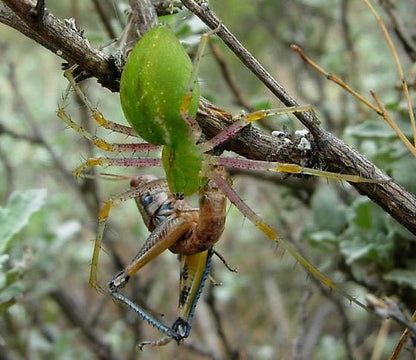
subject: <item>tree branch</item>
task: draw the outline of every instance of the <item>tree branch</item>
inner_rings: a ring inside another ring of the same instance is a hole
[[[296,140],[284,145],[277,139],[268,135],[254,127],[247,127],[226,143],[224,147],[248,158],[261,160],[311,164],[331,171],[349,174],[354,173],[364,177],[386,179],[386,175],[363,156],[320,126],[319,121],[313,113],[302,112],[295,114],[310,131],[312,135],[312,151],[306,153],[297,149]],[[96,77],[101,84],[113,91],[118,91],[120,71],[113,57],[107,55],[91,47],[81,33],[72,26],[72,22],[62,22],[46,11],[41,22],[36,22],[32,14],[36,5],[32,0],[2,0],[7,6],[0,7],[0,21],[14,28],[60,56],[70,63],[76,63],[90,76]],[[373,184],[364,183],[352,184],[356,189],[379,205],[412,233],[416,234],[416,197],[392,181],[387,183]],[[299,104],[286,91],[241,44],[225,26],[221,25],[217,34],[253,73],[287,106],[295,106]],[[231,122],[231,114],[214,106],[204,99],[201,100],[197,119],[207,137],[212,137]],[[218,28],[220,22],[208,7],[199,5],[191,0],[182,0],[183,4],[198,16],[211,28]]]
[[[365,177],[386,179],[387,175],[355,150],[320,126],[319,121],[313,113],[307,112],[302,112],[294,114],[308,129],[312,133],[319,155],[330,171],[359,174]],[[298,102],[288,94],[285,90],[247,50],[230,31],[226,28],[204,2],[200,6],[194,0],[182,0],[182,3],[212,29],[217,29],[216,33],[224,42],[273,94],[287,106],[299,106]],[[392,181],[384,184],[352,183],[355,188],[362,194],[367,196],[380,206],[410,231],[416,235],[416,197],[409,193],[397,184]],[[269,158],[265,156],[269,160],[275,160]]]
[[[115,58],[93,48],[83,36],[81,32],[76,29],[73,21],[69,20],[61,21],[46,11],[40,21],[36,15],[36,2],[32,0],[2,0],[4,4],[0,9],[0,22],[12,27],[64,59],[71,64],[77,64],[89,75],[85,76],[95,76],[102,85],[113,91],[117,91],[119,87],[119,81],[121,70],[116,63]]]

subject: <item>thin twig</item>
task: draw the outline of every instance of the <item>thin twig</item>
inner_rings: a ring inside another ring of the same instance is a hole
[[[302,49],[298,45],[291,45],[292,50],[296,52],[300,56],[304,62],[320,73],[329,80],[332,81],[354,96],[357,100],[361,102],[381,116],[382,111],[371,103],[360,94],[354,90],[335,74],[329,73],[306,55]]]
[[[402,334],[396,346],[391,355],[390,355],[388,360],[397,360],[408,338],[410,334],[410,332],[408,328],[406,328]],[[415,310],[412,316],[412,321],[416,323],[416,312]]]
[[[219,360],[219,358],[211,351],[204,348],[198,344],[195,343],[190,341],[186,341],[181,345],[183,346],[190,351],[200,356],[208,358],[212,360]]]
[[[416,147],[411,144],[392,118],[385,107],[377,96],[374,91],[370,91],[371,94],[376,102],[377,107],[364,98],[361,94],[358,93],[350,87],[341,79],[337,75],[329,73],[316,63],[308,57],[306,55],[301,48],[296,45],[292,45],[291,48],[309,65],[323,75],[329,80],[331,80],[351,94],[358,100],[367,106],[385,119],[386,121],[396,133],[400,139],[412,154],[416,157]]]
[[[409,92],[407,84],[401,63],[398,55],[394,45],[386,27],[383,21],[375,9],[372,5],[369,0],[363,0],[368,7],[375,18],[377,22],[381,29],[382,33],[393,56],[396,67],[398,71],[403,91],[407,104],[412,130],[413,132],[414,144],[416,147],[416,126],[413,109]]]
[[[413,317],[409,318],[408,316],[404,314],[396,303],[391,299],[386,297],[384,300],[378,298],[373,295],[369,294],[366,297],[367,304],[370,309],[374,310],[375,314],[382,319],[391,318],[408,329],[414,335],[416,335],[416,324]]]
[[[394,10],[395,4],[393,4],[392,0],[384,0],[379,2],[381,6],[389,18],[394,31],[402,45],[404,50],[412,62],[416,62],[416,45],[411,36],[409,35],[400,19],[397,15]]]
[[[114,39],[118,37],[109,18],[103,5],[102,1],[96,0],[92,0],[98,15],[110,39]]]
[[[257,76],[262,83],[286,106],[299,106],[299,103],[291,96],[287,92],[271,75],[259,62],[239,41],[211,10],[206,2],[199,4],[192,0],[182,0],[182,3],[192,12],[196,15],[207,25],[212,29],[216,29],[216,33],[237,57],[241,60],[252,73]],[[311,131],[314,136],[318,137],[323,134],[324,130],[319,125],[319,121],[314,113],[308,112],[299,112],[294,115]]]
[[[206,299],[206,302],[208,305],[214,318],[215,323],[218,336],[223,344],[227,358],[228,359],[236,360],[240,358],[239,350],[232,346],[232,342],[228,338],[226,333],[224,330],[223,319],[219,313],[216,307],[215,287],[209,287],[208,295]]]
[[[234,96],[236,100],[236,103],[244,108],[249,111],[253,111],[254,109],[249,102],[238,88],[237,84],[232,75],[230,69],[226,60],[223,54],[220,50],[218,46],[212,42],[210,42],[209,45],[212,52],[220,68],[223,78]]]
[[[3,167],[3,173],[5,177],[5,183],[6,181],[5,188],[0,196],[2,196],[4,200],[4,204],[2,205],[6,205],[6,202],[10,195],[13,191],[15,186],[15,170],[10,161],[9,160],[8,156],[4,150],[0,147],[0,162],[2,163]]]
[[[0,122],[0,135],[4,134],[9,136],[17,140],[22,140],[35,144],[42,145],[42,140],[39,138],[35,136],[30,135],[23,133],[19,133],[7,127]]]
[[[307,305],[309,300],[312,295],[311,287],[307,287],[305,290],[303,295],[299,302],[297,310],[298,324],[299,322],[297,333],[295,339],[294,337],[292,348],[293,360],[303,360],[303,350],[305,343],[305,339],[308,331],[307,322],[308,318],[307,313]]]
[[[35,9],[35,14],[34,12],[35,17],[35,21],[38,23],[42,22],[45,14],[45,0],[37,0],[37,3]]]
[[[381,115],[395,132],[400,139],[412,154],[412,155],[416,157],[416,147],[413,146],[403,133],[396,123],[391,117],[384,105],[381,101],[377,94],[376,95],[375,91],[370,91],[370,92],[377,104],[381,110]]]
[[[380,99],[376,100],[378,107],[375,106],[367,100],[360,94],[354,90],[341,79],[337,75],[329,73],[316,63],[306,56],[302,49],[296,45],[292,45],[291,48],[300,55],[303,61],[330,80],[337,84],[351,94],[358,100],[377,113],[382,116],[393,129],[409,150],[415,157],[416,147],[410,144],[400,129],[388,113],[384,106],[381,103]],[[413,110],[407,84],[404,75],[397,52],[391,39],[384,23],[374,8],[368,0],[364,0],[375,18],[380,27],[395,61],[396,67],[398,70],[404,95],[409,109],[409,115],[414,136],[414,142],[416,146],[416,128]],[[374,92],[372,92],[372,96],[374,97]]]
[[[135,24],[135,30],[139,32],[139,36],[142,36],[156,25],[158,22],[157,14],[151,0],[140,0],[142,1],[129,0],[130,5],[136,19]]]
[[[56,302],[65,315],[68,320],[72,322],[73,326],[79,327],[83,334],[93,346],[94,350],[94,354],[101,360],[116,360],[120,358],[110,350],[112,349],[107,342],[103,341],[102,336],[89,327],[85,320],[87,318],[80,311],[77,307],[72,298],[67,295],[63,290],[58,289],[51,292],[50,295]]]
[[[350,341],[351,327],[350,322],[346,314],[342,300],[338,295],[333,292],[328,292],[328,289],[320,282],[313,278],[310,278],[318,288],[321,294],[329,300],[335,307],[342,320],[341,324],[342,330],[341,334],[345,349],[346,353],[346,358],[350,360],[354,360],[353,352],[353,348]],[[294,243],[296,250],[302,253],[302,251],[296,243]]]
[[[382,359],[382,353],[390,330],[391,324],[391,319],[386,319],[381,322],[381,325],[378,332],[374,346],[374,348],[370,360],[378,360]]]

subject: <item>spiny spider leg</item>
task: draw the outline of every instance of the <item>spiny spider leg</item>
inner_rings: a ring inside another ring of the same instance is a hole
[[[193,69],[191,73],[185,95],[183,98],[182,103],[180,109],[180,113],[184,121],[188,122],[191,132],[191,136],[195,142],[198,140],[201,134],[201,130],[199,125],[196,120],[189,112],[191,102],[193,95],[193,93],[198,81],[197,76],[198,78],[199,69],[204,51],[208,42],[210,36],[216,33],[219,29],[221,25],[217,28],[209,31],[202,34],[197,50],[193,63]]]
[[[276,231],[271,227],[245,203],[223,177],[222,173],[215,169],[209,175],[212,180],[214,180],[217,185],[226,196],[240,211],[247,218],[262,232],[266,235],[268,239],[278,244],[282,248],[290,253],[291,256],[305,268],[305,270],[321,283],[330,289],[338,292],[352,302],[367,310],[366,306],[345,291],[334,282],[322,273],[297,251],[286,241],[278,235]]]
[[[339,292],[351,301],[364,308],[363,304],[347,293],[322,273],[300,254],[288,243],[279,237],[275,230],[268,225],[252,210],[245,204],[234,190],[233,190],[225,179],[225,172],[223,166],[233,166],[255,169],[259,169],[271,171],[279,171],[298,174],[302,173],[333,178],[342,180],[364,182],[383,182],[386,180],[361,179],[359,176],[338,174],[314,169],[307,168],[294,164],[259,162],[243,159],[234,159],[217,157],[206,154],[205,151],[211,149],[215,146],[223,142],[249,123],[279,112],[279,109],[271,109],[243,115],[236,122],[225,129],[210,141],[200,146],[201,151],[203,155],[201,176],[213,180],[216,184],[237,208],[261,231],[271,240],[275,242],[290,253],[303,267],[321,283],[329,288]],[[197,77],[199,65],[201,60],[202,52],[208,40],[209,33],[205,33],[201,41],[197,54],[194,60],[193,67],[187,91],[182,103],[180,111],[182,118],[189,124],[191,135],[195,140],[199,138],[200,132],[199,128],[192,122],[197,120],[189,119],[189,109]],[[312,109],[308,106],[303,108],[291,108],[286,112],[309,111]]]
[[[249,124],[253,122],[258,121],[266,117],[276,115],[281,115],[299,112],[314,111],[310,105],[306,105],[304,106],[299,106],[283,108],[270,109],[260,110],[247,114],[243,112],[238,115],[233,117],[234,122],[211,139],[201,144],[201,148],[203,152],[207,152],[211,150],[218,145],[219,145],[227,140],[237,133],[240,130]]]
[[[96,111],[82,90],[75,81],[73,77],[73,67],[64,73],[69,82],[61,103],[58,109],[57,114],[65,123],[79,133],[85,138],[90,141],[96,146],[102,150],[109,152],[121,152],[126,151],[132,153],[142,153],[151,151],[160,150],[160,146],[147,143],[130,143],[112,144],[98,137],[93,135],[76,123],[66,114],[65,109],[66,104],[71,88],[74,88],[79,96],[91,112],[93,118],[97,121],[99,125],[111,130],[128,135],[132,133],[137,136],[134,130],[130,127],[124,126],[105,120],[101,113]],[[147,167],[160,166],[160,159],[156,158],[117,158],[103,157],[99,158],[89,158],[72,172],[77,177],[81,176],[86,169],[92,166],[111,166],[134,167]]]
[[[96,146],[104,151],[111,152],[121,152],[123,151],[140,153],[158,150],[161,148],[156,145],[145,143],[128,143],[112,144],[90,133],[70,118],[65,111],[66,104],[71,88],[75,89],[77,94],[87,107],[91,113],[91,115],[97,122],[99,126],[116,132],[130,136],[138,137],[137,133],[130,127],[121,125],[107,120],[94,108],[89,100],[86,96],[73,77],[73,67],[65,72],[65,75],[69,82],[67,87],[63,95],[62,100],[58,108],[57,115],[61,119],[69,126],[91,142]]]
[[[371,183],[386,183],[392,180],[389,178],[384,179],[378,178],[380,179],[363,178],[358,175],[344,174],[337,173],[305,167],[295,164],[275,162],[271,162],[241,158],[225,157],[218,157],[205,154],[205,156],[208,162],[213,165],[225,166],[250,170],[263,170],[275,172],[283,172],[293,174],[312,175],[329,179],[340,180],[358,183],[360,182]]]
[[[77,83],[73,75],[76,65],[75,65],[64,72],[64,76],[66,77],[69,82],[71,86],[67,88],[64,94],[65,101],[68,96],[71,87],[74,89],[81,100],[87,107],[91,113],[91,115],[98,124],[101,127],[136,138],[140,138],[133,128],[129,126],[122,125],[108,120],[103,116],[91,102],[85,94]]]
[[[158,183],[154,182],[151,182],[147,184],[143,184],[137,188],[135,187],[112,198],[111,198],[104,204],[99,213],[98,225],[95,243],[91,262],[90,277],[89,282],[91,286],[97,289],[101,289],[98,283],[98,266],[99,254],[101,249],[103,237],[104,232],[107,220],[112,207],[124,202],[130,199],[134,199],[141,196],[142,192],[149,191],[155,186],[163,186],[163,181],[158,179]]]
[[[318,176],[333,179],[354,182],[383,183],[391,180],[389,179],[371,179],[363,178],[358,175],[342,174],[321,170],[303,167],[296,164],[259,161],[245,159],[229,158],[216,158],[212,156],[206,155],[212,165],[221,165],[254,170],[262,170],[283,172],[295,174],[304,174]],[[309,105],[279,108],[259,110],[246,114],[243,112],[233,118],[235,121],[211,139],[200,144],[201,153],[206,153],[227,140],[236,134],[240,130],[251,123],[273,115],[280,115],[301,112],[314,112],[313,108]],[[201,130],[195,119],[190,116],[189,111],[193,92],[196,85],[199,68],[202,60],[202,56],[210,36],[218,31],[221,26],[221,23],[218,28],[207,32],[202,35],[193,63],[193,68],[186,93],[181,104],[180,112],[182,117],[189,125],[191,132],[191,136],[195,141],[198,140],[201,134]]]
[[[195,120],[197,100],[199,100],[197,78],[199,64],[209,33],[203,39],[193,68],[186,53],[172,31],[163,25],[158,25],[142,37],[130,55],[122,74],[120,90],[120,100],[127,119],[141,137],[155,144],[164,144],[162,161],[169,186],[163,182],[155,183],[166,195],[166,203],[151,211],[147,199],[139,199],[145,190],[152,192],[151,185],[144,185],[115,197],[106,202],[99,214],[99,223],[92,262],[90,280],[91,285],[98,288],[97,271],[99,253],[108,216],[112,207],[129,199],[135,199],[138,205],[143,207],[142,216],[147,219],[145,223],[152,232],[142,248],[124,270],[115,276],[109,285],[114,298],[126,304],[151,324],[156,326],[169,337],[178,340],[188,336],[195,306],[208,272],[212,246],[218,241],[223,231],[226,213],[225,209],[226,197],[268,237],[290,253],[305,269],[324,285],[339,292],[358,305],[364,306],[320,272],[285,241],[241,200],[227,182],[221,161],[227,161],[204,155],[197,143],[201,132]],[[125,285],[129,278],[167,248],[182,256],[179,315],[172,328],[164,326],[118,292]],[[92,158],[74,172],[79,175],[89,166],[159,166],[161,159],[134,159]],[[309,171],[314,174],[319,171],[289,164],[267,163],[269,167],[264,170],[279,170],[297,173]],[[199,191],[199,210],[191,208],[175,194],[192,195]],[[267,116],[271,111],[251,113],[232,129],[233,134],[246,123]],[[170,341],[165,338],[156,342],[150,342],[151,345],[163,345]],[[222,135],[213,144],[227,138]],[[171,81],[156,81],[161,79],[168,79]],[[237,161],[236,166],[244,163]]]
[[[100,166],[105,167],[109,166],[132,167],[157,167],[161,166],[161,162],[159,158],[116,158],[101,157],[97,158],[91,158],[87,159],[84,163],[77,167],[73,172],[74,176],[80,177],[84,171],[90,167],[95,166]]]

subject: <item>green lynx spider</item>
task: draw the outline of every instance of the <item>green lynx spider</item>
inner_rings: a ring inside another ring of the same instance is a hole
[[[161,340],[148,343],[154,345],[164,345],[172,339],[180,341],[189,335],[194,310],[208,272],[213,245],[221,238],[225,220],[225,206],[227,198],[264,234],[286,251],[312,275],[325,286],[338,292],[360,306],[364,306],[324,275],[301,255],[258,215],[246,205],[228,183],[224,167],[230,166],[249,169],[285,172],[297,174],[307,174],[354,182],[380,182],[380,180],[364,179],[356,175],[337,174],[315,169],[305,168],[298,165],[209,155],[207,152],[231,137],[246,125],[271,115],[313,110],[308,106],[291,108],[263,110],[236,116],[233,124],[212,139],[199,143],[201,131],[195,119],[199,101],[199,88],[197,78],[201,55],[212,31],[203,35],[193,64],[185,51],[169,27],[159,24],[141,38],[131,53],[123,70],[120,87],[120,97],[122,108],[131,128],[108,121],[95,109],[77,85],[70,70],[66,72],[69,83],[57,115],[70,126],[101,149],[109,152],[140,153],[162,148],[162,158],[134,157],[113,158],[109,157],[90,158],[73,172],[78,177],[90,166],[121,166],[125,167],[162,166],[166,175],[166,183],[159,180],[158,186],[166,191],[166,200],[170,204],[164,209],[171,213],[155,223],[151,234],[141,249],[126,268],[114,277],[109,283],[110,295],[131,308],[141,317],[167,336]],[[181,277],[180,301],[178,318],[171,327],[165,326],[119,292],[129,278],[167,249],[180,254],[182,259],[181,265],[182,273],[186,268],[187,278]],[[146,143],[111,144],[91,134],[70,119],[64,109],[70,88],[74,88],[100,126],[116,132],[144,139]],[[99,222],[91,266],[90,285],[98,289],[97,266],[106,222],[112,207],[131,199],[136,199],[155,185],[151,182],[132,189],[107,201],[100,211]],[[191,209],[182,198],[199,192],[199,209]]]

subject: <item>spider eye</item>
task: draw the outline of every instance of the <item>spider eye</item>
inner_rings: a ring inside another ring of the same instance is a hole
[[[173,195],[172,193],[173,197],[177,200],[183,200],[184,198],[184,193],[173,193]]]

